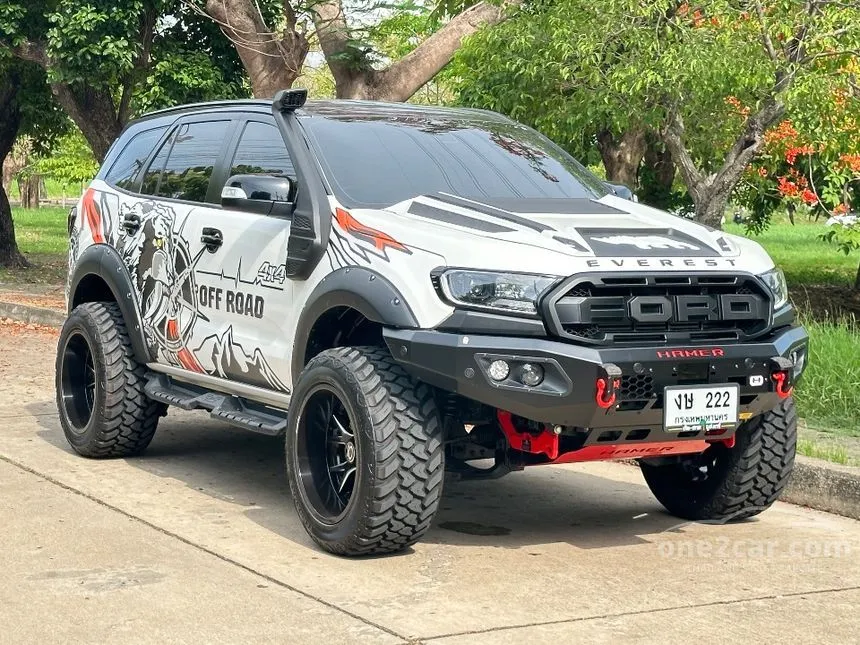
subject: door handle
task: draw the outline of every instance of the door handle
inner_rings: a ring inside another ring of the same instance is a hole
[[[201,241],[210,253],[215,253],[219,247],[223,244],[223,235],[219,229],[206,227],[202,229]]]
[[[125,232],[130,235],[135,233],[141,227],[141,220],[140,216],[134,213],[127,213],[123,216],[122,227]]]

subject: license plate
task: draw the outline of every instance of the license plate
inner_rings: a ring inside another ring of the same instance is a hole
[[[736,427],[738,420],[739,388],[738,384],[725,384],[721,385],[673,386],[664,388],[664,427],[666,431],[716,430]]]

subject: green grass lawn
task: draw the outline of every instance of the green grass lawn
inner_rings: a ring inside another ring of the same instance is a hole
[[[806,420],[809,427],[822,431],[849,436],[860,437],[860,340],[860,327],[856,322],[843,319],[839,321],[825,321],[803,320],[810,337],[810,351],[808,367],[796,391],[795,398],[800,416]]]
[[[67,264],[68,235],[67,230],[67,210],[59,207],[47,207],[36,209],[24,209],[12,207],[13,219],[19,248],[32,265],[30,269],[18,270],[0,269],[0,283],[21,284],[33,283],[52,284],[62,284],[65,280]]]
[[[852,286],[860,261],[860,250],[847,256],[837,250],[836,246],[822,240],[818,237],[828,229],[823,223],[798,222],[795,226],[779,218],[765,231],[759,235],[745,233],[744,228],[729,222],[725,227],[728,232],[749,237],[762,245],[769,253],[777,265],[782,268],[790,285],[817,285],[821,284],[845,286]]]

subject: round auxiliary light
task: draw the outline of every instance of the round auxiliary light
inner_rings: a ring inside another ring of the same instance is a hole
[[[496,381],[503,381],[509,376],[510,370],[509,364],[503,360],[495,360],[489,365],[488,372],[491,378]]]
[[[530,387],[534,387],[540,384],[544,378],[544,370],[540,365],[536,364],[526,363],[521,367],[520,379],[523,384]]]

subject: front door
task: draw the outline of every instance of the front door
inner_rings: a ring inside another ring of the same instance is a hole
[[[209,331],[194,350],[195,357],[206,372],[217,376],[283,392],[289,392],[290,376],[289,356],[291,333],[283,329],[292,299],[292,282],[286,278],[285,260],[291,220],[285,218],[219,208],[207,210],[206,216],[194,217],[189,234],[200,240],[205,250],[196,266],[197,305]],[[240,134],[230,159],[228,177],[239,174],[267,174],[295,176],[287,151],[274,124],[249,119],[240,125]]]

